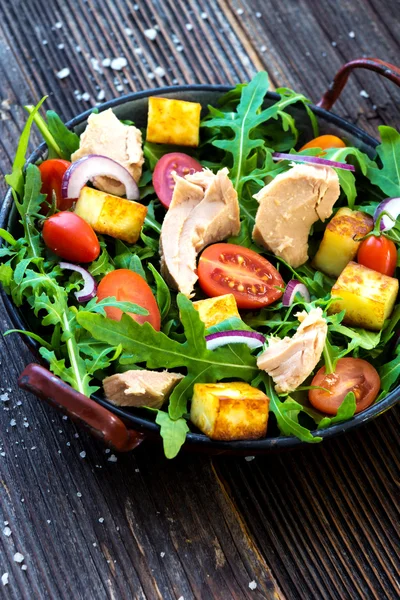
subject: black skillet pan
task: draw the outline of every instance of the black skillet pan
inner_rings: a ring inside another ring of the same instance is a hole
[[[19,377],[18,385],[34,394],[87,427],[91,433],[119,451],[130,451],[145,439],[160,442],[159,427],[142,411],[116,407],[109,403],[100,392],[90,398],[85,397],[48,371],[46,367],[32,362]],[[374,153],[377,141],[355,126],[329,111],[339,96],[352,70],[356,68],[366,68],[377,72],[400,86],[400,69],[378,59],[367,58],[355,60],[343,66],[320,101],[312,109],[318,118],[321,132],[335,134],[370,155]],[[229,90],[230,86],[210,85],[188,85],[144,91],[130,94],[103,104],[99,110],[112,108],[120,119],[134,119],[138,127],[146,126],[148,96],[160,95],[184,100],[200,102],[203,107],[216,102],[221,95]],[[255,441],[216,442],[199,433],[189,433],[184,449],[219,454],[252,454],[272,452],[296,447],[306,444],[293,437],[270,437]],[[355,428],[381,414],[400,400],[400,385],[378,403],[344,423],[335,425],[317,434],[324,438],[330,438]],[[0,227],[14,231],[17,221],[11,193],[7,193],[0,212]],[[22,310],[14,306],[8,296],[3,293],[3,299],[13,327],[17,329],[26,329],[27,325]],[[66,124],[80,134],[84,129],[90,109]],[[308,139],[313,137],[303,109],[295,108],[293,114],[308,135]],[[37,359],[43,363],[38,354],[38,343],[23,335],[24,340]],[[46,148],[43,143],[29,158],[27,162],[35,162],[45,155]],[[267,93],[266,106],[279,99],[275,93]]]

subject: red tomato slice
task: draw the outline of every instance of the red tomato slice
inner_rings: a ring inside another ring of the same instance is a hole
[[[190,173],[201,171],[203,167],[197,160],[186,154],[178,152],[172,152],[164,155],[156,164],[153,175],[153,185],[156,193],[160,201],[167,209],[170,205],[175,184],[171,174],[173,170],[182,177]]]
[[[255,309],[266,306],[279,299],[284,292],[276,287],[285,287],[282,277],[270,262],[252,250],[237,245],[225,243],[219,243],[210,246],[202,253],[198,266],[199,283],[204,292],[211,297],[232,293],[236,300],[238,307],[244,309]]]
[[[95,232],[89,224],[75,213],[65,211],[54,214],[45,221],[42,232],[43,239],[47,247],[51,250],[58,256],[72,262],[83,263],[87,263],[91,262],[97,258],[100,252],[100,246]]]
[[[392,277],[396,269],[397,259],[397,250],[393,241],[383,236],[368,236],[361,244],[358,251],[357,259],[358,263],[363,265],[378,272]]]
[[[55,192],[57,200],[57,209],[64,211],[72,207],[73,199],[62,199],[61,186],[64,173],[70,167],[71,163],[65,160],[59,159],[49,159],[39,165],[39,169],[41,174],[42,184],[41,192],[47,195],[47,202],[51,204],[53,191]],[[44,215],[48,210],[47,204],[43,206]]]
[[[139,315],[131,313],[127,313],[136,321],[141,324],[148,321],[156,331],[160,331],[161,319],[158,306],[151,289],[147,283],[141,276],[134,272],[127,269],[118,269],[109,273],[103,278],[98,286],[97,295],[98,301],[108,297],[116,297],[116,300],[133,302],[149,311],[149,315]],[[115,307],[104,307],[108,318],[118,321],[122,318],[123,311]]]
[[[299,151],[307,149],[316,148],[326,149],[335,148],[345,148],[346,144],[339,137],[332,135],[323,135],[318,137],[311,140],[302,146]]]
[[[313,407],[324,413],[331,415],[336,415],[339,407],[348,393],[354,392],[356,400],[356,413],[361,412],[371,405],[377,396],[380,388],[380,378],[378,373],[374,367],[366,361],[361,359],[348,357],[339,359],[337,363],[335,372],[327,375],[325,372],[325,367],[322,367],[313,378],[311,385],[325,388],[330,391],[326,391],[319,389],[312,389],[308,392],[309,400]]]

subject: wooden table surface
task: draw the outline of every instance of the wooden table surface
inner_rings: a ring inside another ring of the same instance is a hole
[[[99,443],[32,396],[16,389],[16,378],[32,357],[16,335],[0,339],[1,380],[0,385],[0,575],[8,572],[8,585],[0,587],[0,597],[7,599],[203,599],[387,599],[399,598],[399,412],[396,408],[365,427],[342,438],[290,453],[251,459],[184,454],[169,463],[159,449],[145,443],[132,453],[114,457]],[[359,56],[376,56],[394,63],[399,62],[400,10],[399,0],[286,0],[196,0],[69,0],[2,0],[0,10],[0,170],[7,174],[25,118],[21,105],[36,102],[44,93],[51,95],[47,104],[66,119],[96,104],[97,99],[109,99],[135,90],[180,83],[234,83],[247,80],[259,69],[268,69],[273,84],[293,87],[317,100],[341,64]],[[400,91],[373,73],[358,72],[351,79],[335,111],[373,134],[381,122],[400,127]],[[102,65],[104,59],[126,57],[128,65],[119,71]],[[2,332],[11,326],[1,304],[0,319]],[[71,72],[62,80],[55,75],[66,67]],[[12,558],[18,551],[25,557],[21,564]],[[154,40],[148,38],[150,28],[156,35]]]

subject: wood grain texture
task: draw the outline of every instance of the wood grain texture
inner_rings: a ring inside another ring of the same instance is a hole
[[[0,588],[0,598],[13,599],[191,599],[269,598],[308,599],[397,599],[399,588],[399,408],[354,433],[304,450],[247,461],[241,458],[210,458],[188,454],[168,463],[158,448],[145,444],[130,455],[119,455],[114,463],[104,448],[51,409],[16,388],[17,376],[32,358],[18,336],[0,337],[1,396],[0,407],[0,575],[9,572],[9,585]],[[341,63],[366,54],[397,62],[400,34],[399,1],[355,0],[349,2],[298,0],[279,2],[272,0],[162,0],[130,2],[126,0],[78,0],[49,2],[10,0],[0,4],[0,172],[8,172],[25,117],[22,106],[50,93],[47,104],[67,119],[104,99],[155,86],[196,82],[233,83],[246,80],[260,68],[268,68],[273,86],[290,85],[317,100]],[[355,72],[334,110],[374,134],[379,123],[399,124],[400,91],[371,73]],[[103,65],[103,60],[125,56],[128,65],[120,71]],[[0,304],[1,331],[10,327],[4,307]],[[24,555],[25,572],[12,558],[17,551]],[[70,75],[61,81],[56,74],[67,66]],[[2,531],[5,520],[13,533],[8,538]],[[144,32],[155,27],[156,37],[152,41]],[[253,580],[258,584],[253,592],[248,586]],[[33,135],[32,148],[40,138]],[[364,89],[370,97],[359,96]]]

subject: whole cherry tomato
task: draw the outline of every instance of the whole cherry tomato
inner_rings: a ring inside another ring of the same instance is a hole
[[[38,166],[41,174],[42,184],[41,192],[47,195],[47,203],[51,205],[53,192],[56,194],[56,206],[58,210],[67,210],[72,207],[73,199],[63,199],[61,191],[61,187],[63,176],[67,169],[70,167],[71,163],[65,160],[59,159],[50,159],[43,162]],[[47,205],[44,205],[43,209],[44,215],[47,211]]]
[[[346,144],[339,137],[332,135],[322,135],[311,140],[305,144],[300,148],[300,151],[313,148],[320,148],[325,150],[332,148],[345,148]]]
[[[47,247],[57,255],[69,261],[79,263],[87,263],[91,262],[97,258],[100,252],[100,246],[96,234],[90,225],[75,213],[64,211],[55,214],[45,220],[42,233],[43,239]]]
[[[127,313],[136,321],[141,324],[148,321],[156,331],[160,331],[161,319],[159,309],[151,289],[145,280],[138,274],[127,269],[117,269],[104,276],[99,285],[97,291],[98,301],[108,297],[114,297],[120,301],[128,301],[136,304],[148,310],[149,314],[145,316],[132,313]],[[104,307],[108,318],[119,321],[123,313],[118,307]]]
[[[366,238],[361,244],[358,250],[357,259],[358,263],[363,265],[378,272],[392,277],[396,269],[397,259],[397,250],[394,242],[382,235],[378,236],[373,235]]]

